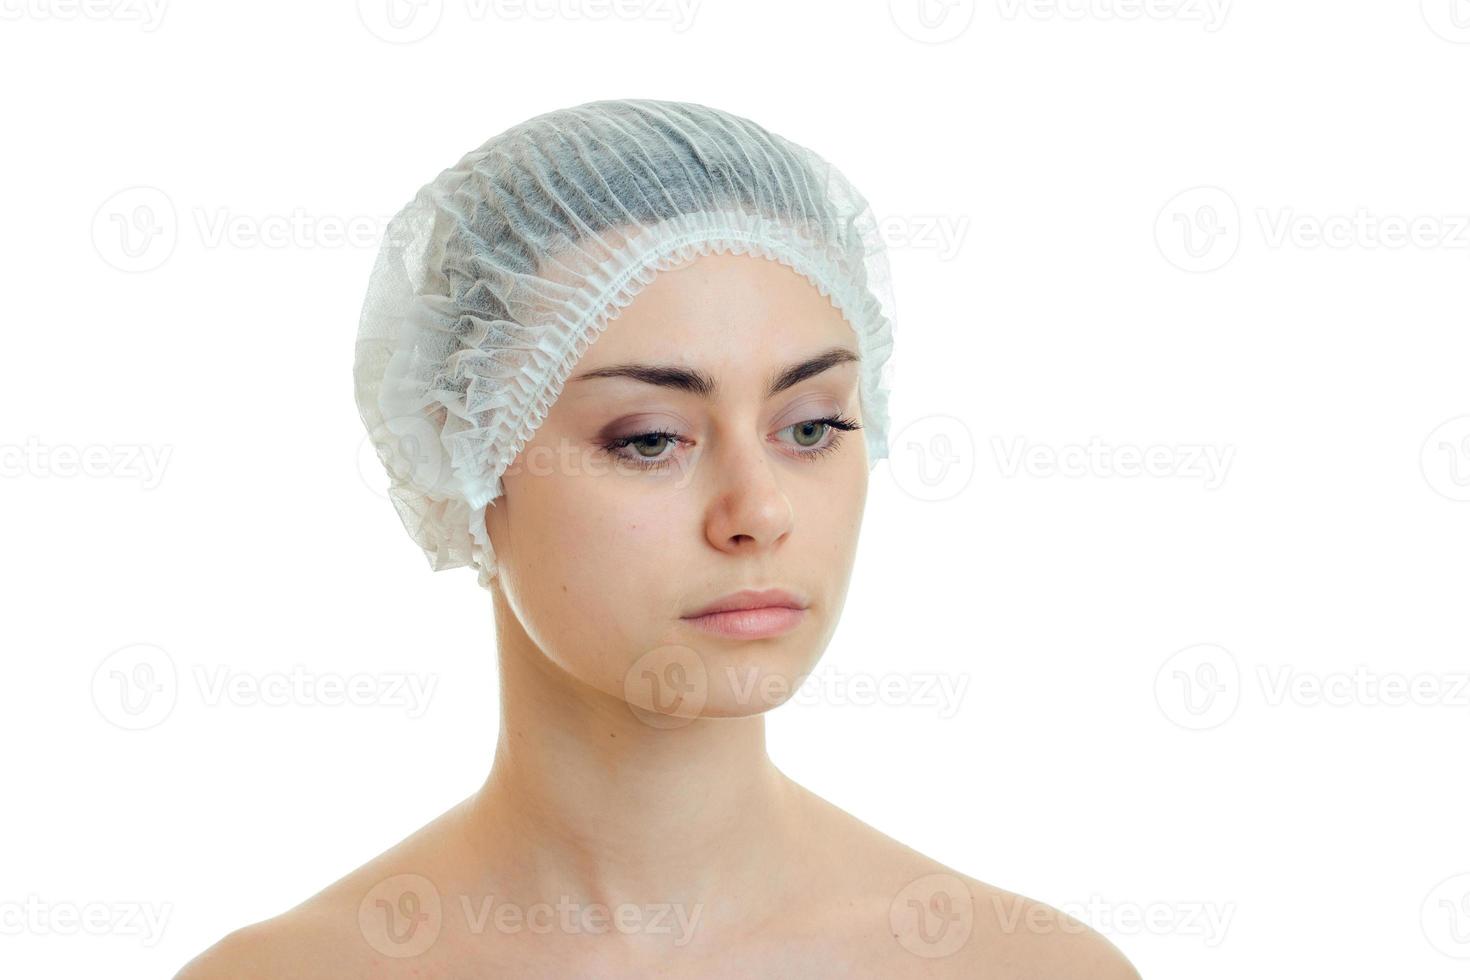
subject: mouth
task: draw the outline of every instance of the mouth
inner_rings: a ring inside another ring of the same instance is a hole
[[[792,630],[806,618],[809,603],[803,598],[786,590],[772,589],[768,590],[747,590],[729,595],[681,618],[693,627],[714,635],[735,639],[759,639],[777,636]]]

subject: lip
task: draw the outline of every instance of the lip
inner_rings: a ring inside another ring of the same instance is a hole
[[[756,639],[777,636],[794,628],[803,621],[809,604],[801,597],[782,589],[746,590],[728,595],[682,618],[697,628],[712,634],[739,639]]]

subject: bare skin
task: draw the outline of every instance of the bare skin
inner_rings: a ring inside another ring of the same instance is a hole
[[[791,781],[773,765],[766,751],[764,713],[788,698],[821,656],[837,625],[855,555],[870,469],[861,433],[809,422],[827,417],[861,422],[858,364],[840,359],[774,395],[767,388],[783,369],[834,349],[859,350],[848,322],[805,278],[782,264],[750,256],[706,255],[658,275],[592,345],[511,471],[486,523],[500,566],[493,591],[501,690],[501,730],[491,771],[480,790],[397,845],[287,912],[231,933],[184,968],[178,980],[232,977],[956,977],[1137,979],[1137,973],[1108,940],[1057,910],[958,873],[894,841]],[[705,634],[683,617],[731,591],[788,588],[809,601],[800,624],[780,636],[737,640]],[[707,374],[718,390],[700,393],[595,372],[626,364],[678,366]],[[672,710],[659,690],[666,679],[689,696]],[[615,440],[654,430],[677,434],[614,446]]]

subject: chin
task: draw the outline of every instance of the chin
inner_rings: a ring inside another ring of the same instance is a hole
[[[738,718],[756,716],[792,700],[819,661],[832,633],[825,618],[812,617],[781,635],[756,640],[711,635],[685,622],[663,634],[667,641],[646,651],[625,669],[621,694],[635,713],[657,727],[678,727],[697,718]]]
[[[769,642],[707,648],[703,653],[708,672],[708,695],[703,715],[711,717],[740,717],[758,715],[785,704],[796,695],[820,658],[822,651],[805,644],[790,643],[784,646]]]
[[[651,717],[656,727],[674,727],[697,718],[736,718],[760,715],[793,699],[820,658],[825,644],[814,644],[810,637],[787,636],[782,638],[738,642],[683,639],[656,647],[637,659],[626,671],[622,696],[640,716],[665,715],[669,718]]]

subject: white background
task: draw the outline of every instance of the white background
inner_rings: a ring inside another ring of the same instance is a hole
[[[378,231],[418,187],[493,134],[533,114],[602,97],[670,97],[737,111],[828,156],[861,188],[888,227],[898,300],[892,459],[876,468],[845,618],[815,677],[829,685],[770,715],[772,756],[793,777],[897,839],[968,874],[1070,910],[1109,936],[1148,977],[1463,976],[1470,965],[1470,841],[1466,837],[1470,522],[1470,185],[1470,5],[1463,0],[1243,3],[1218,0],[960,0],[948,5],[631,0],[618,10],[429,0],[395,29],[383,0],[343,3],[164,4],[3,0],[0,49],[5,95],[0,383],[4,638],[0,974],[17,977],[165,977],[232,928],[282,912],[471,793],[488,769],[498,720],[489,599],[466,569],[432,575],[387,503],[351,397],[353,335]],[[312,679],[426,677],[437,686],[420,712],[384,696],[365,706],[216,695],[216,680],[262,685],[296,671]],[[838,684],[857,676],[893,685],[877,704]],[[964,687],[951,705],[927,691],[933,678]],[[1150,472],[1119,472],[1152,446]]]

